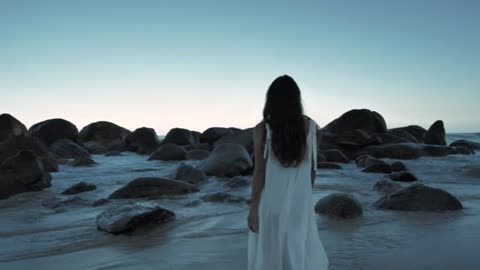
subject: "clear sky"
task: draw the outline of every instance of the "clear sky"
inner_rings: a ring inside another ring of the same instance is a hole
[[[0,0],[0,111],[12,114],[28,126],[45,119],[59,117],[72,121],[80,128],[93,121],[109,120],[132,130],[141,126],[154,127],[159,134],[164,134],[172,127],[182,127],[202,131],[211,126],[251,127],[260,121],[266,90],[276,76],[290,74],[300,86],[306,113],[323,126],[349,109],[368,108],[383,114],[389,128],[418,123],[426,128],[437,119],[444,120],[447,132],[461,132],[480,131],[479,109],[480,97],[480,1],[405,0],[399,1],[235,1],[221,0],[173,1],[71,0],[51,1]]]

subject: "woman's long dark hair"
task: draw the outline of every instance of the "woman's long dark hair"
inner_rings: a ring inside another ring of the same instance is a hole
[[[269,124],[271,131],[271,144],[273,152],[277,158],[284,167],[296,166],[301,163],[304,157],[306,145],[306,133],[300,89],[294,80],[289,75],[284,75],[275,79],[270,86],[267,92],[265,105],[263,111],[263,121]]]

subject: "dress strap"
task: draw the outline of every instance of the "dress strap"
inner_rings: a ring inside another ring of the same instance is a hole
[[[312,145],[311,150],[312,148],[313,166],[313,168],[316,173],[317,169],[317,130],[317,126],[316,122],[312,119],[310,119],[310,128],[312,144],[310,145]]]
[[[264,155],[263,155],[266,160],[267,157],[267,153],[270,146],[271,136],[271,131],[268,123],[265,123],[266,135],[264,150]]]

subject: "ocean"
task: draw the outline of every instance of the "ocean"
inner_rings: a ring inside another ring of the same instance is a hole
[[[167,176],[182,162],[195,166],[202,161],[147,161],[148,157],[126,152],[123,156],[108,157],[101,155],[93,155],[93,159],[100,164],[92,167],[72,167],[62,164],[59,172],[53,173],[52,187],[38,192],[23,193],[0,201],[0,269],[141,269],[210,270],[214,269],[245,270],[247,261],[247,223],[248,205],[243,203],[204,202],[194,207],[184,207],[187,203],[213,192],[222,191],[249,198],[251,186],[229,189],[224,184],[227,178],[212,177],[201,187],[199,192],[165,199],[148,200],[175,211],[176,219],[172,222],[139,230],[127,235],[113,235],[96,230],[96,216],[109,206],[91,207],[92,201],[107,197],[110,193],[136,178],[146,176]],[[464,206],[462,211],[439,213],[386,211],[373,209],[371,205],[381,196],[373,188],[376,181],[382,179],[382,175],[361,172],[354,163],[344,165],[342,170],[318,170],[313,193],[315,201],[334,192],[348,192],[360,201],[364,209],[363,217],[351,220],[341,220],[317,215],[318,229],[330,261],[330,269],[403,269],[459,269],[466,270],[480,267],[480,206],[480,176],[467,173],[472,168],[480,168],[480,153],[473,155],[452,155],[445,157],[422,157],[416,160],[401,160],[424,184],[444,189],[458,197]],[[96,190],[75,195],[59,195],[63,190],[81,180],[98,186]],[[448,143],[458,139],[464,139],[480,142],[480,134],[470,133],[447,134]],[[44,207],[41,202],[78,197],[57,210]]]

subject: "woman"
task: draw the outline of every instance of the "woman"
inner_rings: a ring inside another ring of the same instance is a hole
[[[267,92],[262,121],[254,127],[254,148],[255,166],[252,185],[252,197],[248,219],[249,234],[248,243],[248,270],[320,270],[328,268],[328,260],[319,236],[316,224],[313,202],[312,190],[316,169],[316,139],[317,125],[315,121],[303,115],[300,90],[296,83],[291,77],[285,75],[274,79]]]

